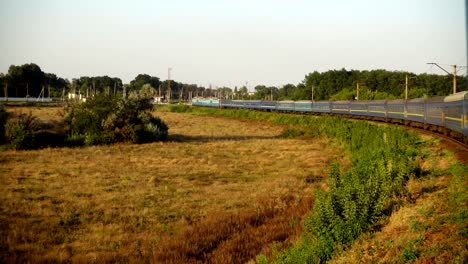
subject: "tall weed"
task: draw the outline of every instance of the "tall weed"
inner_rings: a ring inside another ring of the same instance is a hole
[[[292,248],[279,255],[273,262],[278,263],[313,263],[326,261],[332,257],[336,249],[350,244],[363,232],[377,225],[382,218],[390,213],[405,192],[405,184],[411,174],[417,174],[420,170],[415,160],[418,155],[418,144],[419,140],[416,136],[405,131],[401,128],[377,125],[362,121],[349,120],[338,117],[320,117],[259,112],[241,109],[224,110],[204,108],[194,108],[189,110],[197,114],[218,115],[237,118],[245,118],[270,121],[276,124],[297,126],[312,135],[326,135],[347,149],[349,153],[352,165],[347,171],[341,172],[339,165],[334,163],[330,168],[329,177],[329,190],[325,192],[318,192],[312,215],[307,218],[304,224],[304,238]],[[266,259],[259,256],[260,261]]]

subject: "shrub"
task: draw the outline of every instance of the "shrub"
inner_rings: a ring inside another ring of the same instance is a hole
[[[15,149],[27,149],[36,148],[37,146],[35,141],[35,137],[34,133],[39,130],[38,120],[30,114],[25,114],[23,113],[18,115],[11,117],[6,121],[5,130],[5,135],[6,141],[9,145],[11,147]]]
[[[160,140],[166,140],[168,133],[168,126],[160,119],[151,115],[150,111],[153,107],[149,98],[145,93],[132,92],[127,99],[118,98],[102,94],[90,99],[84,103],[73,102],[67,107],[66,111],[65,122],[68,126],[68,137],[67,142],[73,145],[82,143],[86,145],[109,144],[119,142],[145,143]]]
[[[6,139],[5,138],[5,126],[9,115],[5,108],[1,103],[0,105],[0,144],[1,144],[5,143]]]

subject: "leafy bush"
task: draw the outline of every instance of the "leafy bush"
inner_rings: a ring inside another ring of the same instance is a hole
[[[5,130],[5,137],[7,142],[11,148],[18,149],[29,149],[37,147],[36,145],[34,133],[39,130],[39,125],[37,119],[30,114],[22,114],[17,115],[10,118],[6,121]]]
[[[68,126],[68,137],[67,142],[73,145],[82,143],[86,145],[109,144],[119,142],[145,143],[160,140],[166,140],[168,133],[168,126],[160,119],[151,115],[152,105],[149,98],[144,94],[140,94],[136,92],[132,92],[127,99],[123,99],[110,96],[103,94],[97,96],[84,103],[75,102],[70,104],[66,110],[65,122]]]
[[[0,144],[6,143],[5,142],[5,128],[7,120],[9,115],[5,108],[1,103],[0,106]]]

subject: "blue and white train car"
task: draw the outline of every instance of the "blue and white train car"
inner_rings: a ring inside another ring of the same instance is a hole
[[[406,100],[384,100],[362,101],[270,101],[234,100],[219,100],[215,98],[193,98],[192,104],[198,106],[220,107],[227,108],[243,108],[259,110],[310,113],[324,113],[340,115],[353,116],[374,120],[397,122],[408,124],[413,126],[426,128],[435,127],[434,130],[448,134],[455,132],[458,138],[463,138],[468,144],[468,92],[464,91],[451,95],[443,97],[421,98]]]

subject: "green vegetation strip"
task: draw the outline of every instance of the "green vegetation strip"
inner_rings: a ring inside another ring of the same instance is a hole
[[[329,175],[329,191],[318,191],[316,201],[311,216],[307,218],[304,224],[304,233],[302,239],[293,247],[277,256],[273,263],[315,263],[329,260],[337,249],[347,246],[356,239],[364,232],[376,227],[399,204],[406,191],[405,184],[411,175],[419,176],[421,171],[415,159],[420,155],[419,149],[420,139],[416,136],[407,132],[401,128],[372,124],[368,122],[342,119],[338,117],[320,117],[261,112],[246,110],[202,108],[194,108],[187,106],[170,106],[168,111],[177,112],[183,112],[202,115],[215,115],[233,118],[244,118],[268,121],[278,124],[292,126],[303,131],[298,133],[287,132],[286,135],[327,136],[348,150],[352,166],[343,172],[338,163],[331,164]],[[257,260],[261,263],[268,262],[265,256],[259,256]]]

